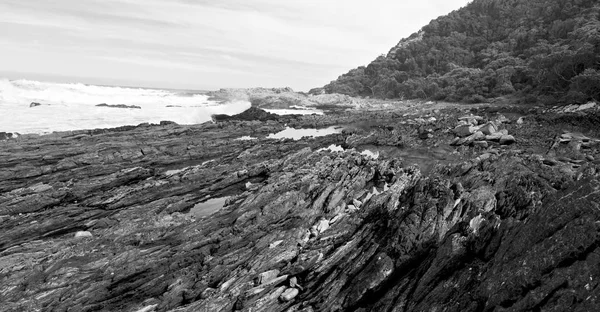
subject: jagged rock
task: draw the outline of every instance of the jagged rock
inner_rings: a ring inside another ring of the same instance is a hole
[[[265,284],[275,279],[279,275],[280,271],[275,269],[276,270],[272,270],[261,273],[258,276],[258,284],[260,285]]]
[[[483,117],[479,116],[465,116],[457,118],[461,121],[466,122],[466,124],[475,126],[479,124],[482,120],[483,122]]]
[[[471,125],[461,125],[454,128],[453,131],[457,136],[461,137],[465,137],[470,135],[476,132],[478,128]]]
[[[480,131],[485,135],[490,135],[494,134],[497,130],[496,126],[492,123],[490,122],[480,127],[479,130]]]
[[[329,221],[325,219],[321,219],[317,224],[317,226],[316,228],[319,234],[323,233],[325,231],[329,228]]]
[[[262,109],[255,107],[250,107],[250,108],[241,113],[232,116],[224,114],[215,114],[211,116],[214,122],[219,122],[236,120],[247,121],[261,121],[278,120],[280,117],[276,114],[270,113]]]
[[[448,136],[418,141],[414,125],[401,126],[402,113],[385,111],[281,119],[308,126],[331,123],[367,125],[355,132],[303,140],[263,140],[273,129],[285,127],[280,121],[235,121],[194,125],[143,126],[81,131],[3,141],[0,156],[0,247],[2,310],[63,311],[134,311],[156,305],[155,311],[443,311],[544,311],[597,311],[599,305],[593,299],[596,276],[600,276],[598,244],[600,185],[596,163],[568,163],[543,166],[543,156],[527,151],[547,151],[547,133],[558,133],[567,123],[541,127],[535,121],[509,128],[523,141],[524,150],[518,153],[511,145],[477,156],[477,150],[462,148],[442,150],[444,159],[435,163],[430,174],[411,164],[432,157],[431,151]],[[393,125],[394,129],[376,128],[382,143],[387,133],[407,133],[402,146],[385,146],[379,159],[372,159],[350,149],[337,153],[316,152],[332,144],[342,145],[350,135],[356,135],[353,142],[366,142],[373,128]],[[193,218],[194,203],[228,197],[226,207],[203,219]],[[258,274],[278,270],[279,274],[258,285]],[[74,233],[88,229],[94,236],[74,241]],[[287,289],[303,290],[287,301],[280,299]],[[318,222],[331,219],[325,232],[318,233]],[[234,140],[247,133],[260,139],[252,141]],[[357,211],[352,199],[365,199]],[[583,159],[583,154],[568,155],[573,161]],[[248,182],[259,187],[251,192],[245,188]],[[585,152],[596,156],[596,148]]]
[[[136,311],[137,312],[151,312],[155,311],[158,306],[158,304],[153,304],[144,307]]]
[[[498,141],[502,138],[503,134],[499,132],[497,132],[495,133],[490,135],[486,135],[485,139],[488,141]]]
[[[485,135],[481,132],[480,131],[476,131],[476,132],[469,136],[461,139],[457,142],[457,144],[462,145],[470,145],[474,143],[476,141],[480,141],[485,139]]]

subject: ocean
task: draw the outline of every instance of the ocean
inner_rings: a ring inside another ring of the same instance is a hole
[[[223,103],[211,101],[205,91],[143,88],[93,85],[77,83],[57,83],[28,80],[16,80],[0,79],[0,132],[7,132],[25,134],[31,133],[44,134],[59,131],[116,127],[126,125],[136,125],[147,122],[156,123],[165,120],[173,121],[179,124],[197,124],[211,120],[211,114],[237,114],[251,107],[248,101],[238,101]],[[137,106],[141,108],[97,107],[98,104]],[[32,102],[40,103],[40,106],[31,106]]]

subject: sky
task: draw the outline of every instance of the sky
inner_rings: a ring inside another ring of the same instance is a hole
[[[0,77],[12,79],[26,79],[63,82],[205,90],[234,87],[291,87],[297,91],[306,91],[311,88],[325,85],[350,69],[367,64],[379,55],[387,53],[399,40],[417,31],[431,20],[466,5],[470,0],[422,0],[414,1],[386,0],[99,0],[0,0]]]

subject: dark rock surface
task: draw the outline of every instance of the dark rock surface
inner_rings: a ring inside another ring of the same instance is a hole
[[[1,132],[0,133],[0,140],[7,140],[13,138],[13,133]]]
[[[0,311],[511,311],[599,311],[599,277],[600,167],[588,158],[598,158],[598,129],[574,126],[567,115],[549,115],[527,118],[524,123],[505,126],[518,140],[508,147],[448,146],[456,120],[466,112],[460,107],[410,115],[398,111],[350,112],[321,116],[290,116],[258,121],[265,115],[256,110],[250,117],[192,126],[166,123],[59,133],[46,136],[26,136],[2,142],[0,161]],[[297,141],[266,139],[267,134],[283,129],[285,125],[297,127],[345,126],[344,133]],[[432,155],[439,149],[452,151],[453,158],[434,158],[432,168],[422,171],[411,163],[410,152]],[[199,202],[226,197],[224,208],[205,218],[188,213]],[[350,149],[344,152],[319,151],[332,144],[351,147],[383,148],[377,160]],[[493,113],[484,109],[472,112],[491,120]],[[569,145],[573,140],[589,146],[578,150]],[[595,126],[595,115],[578,116]],[[250,141],[236,140],[248,134],[260,139]],[[554,144],[557,137],[571,140]],[[422,139],[423,128],[431,135]]]
[[[111,104],[101,103],[94,106],[101,107],[120,108],[126,108],[137,109],[141,109],[141,107],[136,105],[117,104]]]
[[[241,113],[234,115],[218,114],[212,115],[212,120],[216,122],[237,120],[238,121],[260,121],[277,120],[281,118],[281,117],[277,115],[263,110],[255,107],[252,107]]]

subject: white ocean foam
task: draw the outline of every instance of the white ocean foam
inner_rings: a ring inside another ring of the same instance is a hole
[[[345,150],[342,146],[334,144],[332,144],[326,148],[321,148],[317,150],[317,152],[329,150],[331,152],[344,152]]]
[[[5,79],[0,79],[0,114],[3,118],[0,124],[0,131],[26,133],[47,133],[58,131],[115,127],[125,125],[135,125],[146,122],[157,123],[163,120],[169,120],[181,124],[194,124],[209,121],[212,114],[234,114],[239,113],[250,107],[250,103],[246,101],[231,102],[223,104],[208,100],[208,96],[199,92],[188,91],[119,87],[76,84],[54,83],[25,80],[10,81]],[[95,106],[102,103],[113,105],[118,104],[138,106],[142,109],[134,109],[103,107]],[[30,107],[30,102],[39,102],[40,106]]]

